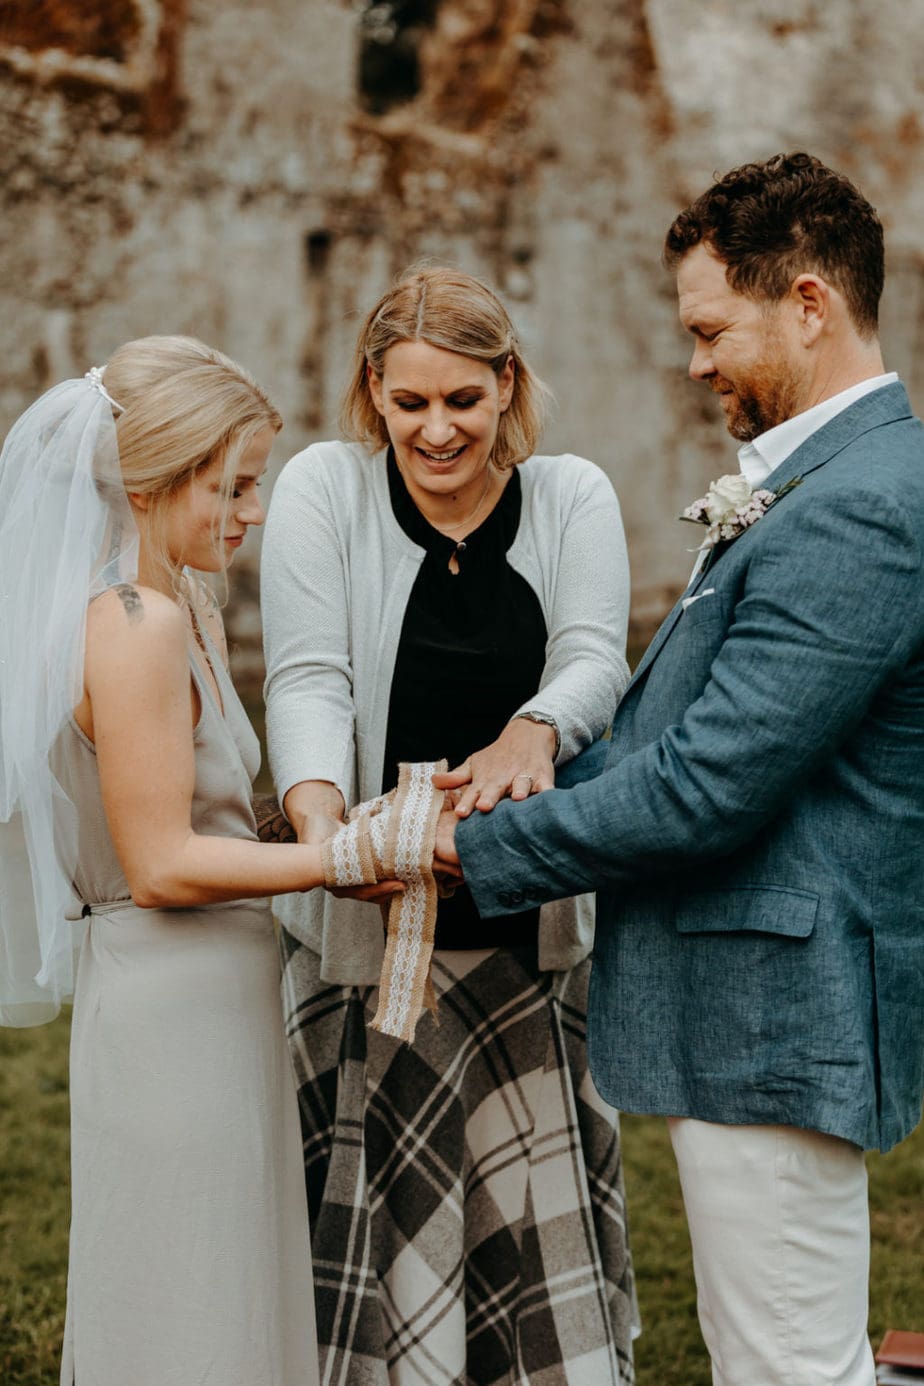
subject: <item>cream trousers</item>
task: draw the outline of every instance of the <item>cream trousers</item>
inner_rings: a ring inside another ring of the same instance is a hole
[[[678,1167],[692,1244],[700,1326],[712,1360],[714,1386],[875,1386],[875,1369],[867,1333],[869,1253],[869,1227],[866,1169],[862,1150],[839,1138],[785,1126],[729,1126],[675,1117],[667,1121]]]

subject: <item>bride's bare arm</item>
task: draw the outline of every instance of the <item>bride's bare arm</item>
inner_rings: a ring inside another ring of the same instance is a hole
[[[314,845],[269,843],[196,834],[190,822],[195,770],[191,715],[191,684],[183,614],[169,598],[148,588],[122,587],[105,594],[91,605],[88,615],[85,669],[86,693],[84,703],[96,747],[103,800],[112,839],[135,902],[144,907],[179,907],[307,889],[323,883],[320,848]]]

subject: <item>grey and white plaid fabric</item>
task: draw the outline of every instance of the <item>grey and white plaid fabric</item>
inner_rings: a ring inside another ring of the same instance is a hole
[[[411,1047],[367,1028],[377,1003],[377,988],[349,988],[320,983],[318,957],[284,932],[284,982],[289,1036],[297,1074],[305,1150],[323,1386],[624,1386],[634,1381],[631,1343],[638,1314],[627,1238],[617,1116],[595,1093],[587,1068],[585,1038],[589,961],[567,974],[539,973],[534,950],[434,953],[432,975],[439,1002],[439,1026],[425,1013]]]

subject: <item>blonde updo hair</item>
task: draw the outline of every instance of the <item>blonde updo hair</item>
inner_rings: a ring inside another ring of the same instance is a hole
[[[498,469],[506,469],[526,460],[534,451],[544,423],[550,392],[525,362],[511,319],[495,293],[477,278],[450,268],[421,266],[409,268],[369,313],[359,333],[351,378],[343,398],[339,423],[346,437],[363,442],[373,450],[389,445],[389,437],[384,420],[375,407],[368,382],[367,365],[381,377],[388,348],[402,341],[422,341],[488,364],[497,376],[511,358],[515,374],[511,404],[501,416],[491,460]]]
[[[170,560],[166,546],[165,514],[168,501],[202,469],[218,459],[222,461],[223,532],[240,461],[256,434],[267,425],[278,433],[283,419],[259,384],[235,361],[191,336],[148,336],[128,342],[115,352],[103,370],[106,392],[122,407],[115,420],[121,469],[126,491],[149,497],[144,526],[146,546],[154,564],[162,570],[178,593],[182,590],[181,576]]]

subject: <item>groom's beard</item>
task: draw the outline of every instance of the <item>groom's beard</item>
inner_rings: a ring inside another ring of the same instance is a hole
[[[777,359],[771,363],[763,363],[754,367],[749,375],[740,377],[733,382],[722,377],[715,377],[709,382],[713,391],[720,396],[728,430],[733,437],[741,442],[749,442],[800,411],[800,383],[794,371],[785,363]]]

